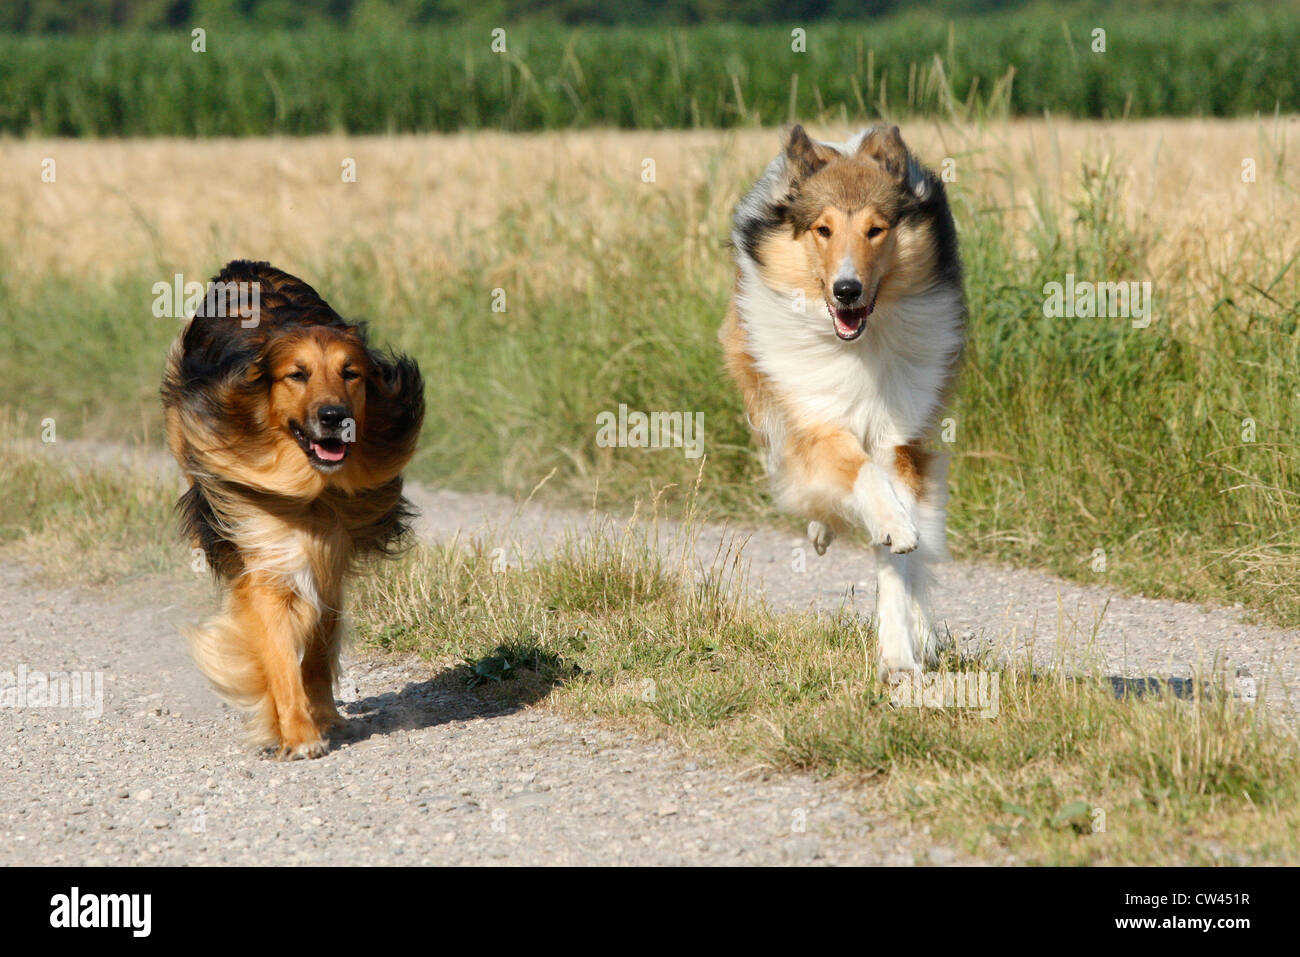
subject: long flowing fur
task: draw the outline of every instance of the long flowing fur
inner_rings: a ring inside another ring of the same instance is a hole
[[[720,333],[728,371],[742,391],[747,419],[762,451],[778,508],[810,519],[809,536],[820,554],[840,531],[859,529],[877,546],[877,611],[880,661],[885,671],[914,670],[933,658],[936,640],[929,609],[930,565],[946,555],[947,461],[926,448],[951,393],[964,343],[964,299],[955,228],[941,180],[908,152],[896,127],[866,129],[845,143],[816,142],[795,126],[778,155],[736,208],[732,237],[738,271],[732,301]],[[844,299],[834,290],[848,278]]]
[[[402,494],[401,472],[413,454],[424,411],[422,378],[414,361],[368,347],[365,326],[344,322],[309,285],[265,263],[234,261],[212,280],[214,284],[255,283],[260,291],[256,307],[232,315],[207,300],[170,349],[161,391],[170,447],[191,485],[177,503],[182,531],[202,550],[225,592],[221,613],[186,633],[194,659],[216,690],[233,705],[250,713],[248,736],[254,744],[278,747],[283,755],[315,757],[327,750],[327,730],[339,720],[332,696],[338,672],[345,579],[363,557],[392,554],[406,538],[413,510]],[[312,415],[308,400],[278,385],[277,364],[294,348],[310,358],[327,348],[346,358],[357,377],[355,435],[342,468],[322,472],[294,436],[291,425]]]

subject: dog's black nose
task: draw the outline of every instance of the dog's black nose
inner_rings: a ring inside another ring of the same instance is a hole
[[[348,416],[348,409],[341,405],[322,406],[317,413],[318,423],[324,428],[338,428]]]
[[[855,279],[844,279],[833,282],[833,294],[836,300],[843,304],[848,305],[858,300],[862,293],[862,283]]]

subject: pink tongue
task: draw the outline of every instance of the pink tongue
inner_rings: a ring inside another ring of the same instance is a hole
[[[334,449],[329,449],[316,442],[312,442],[311,447],[314,453],[323,460],[332,462],[337,461],[341,461],[345,455],[345,447],[341,445]]]

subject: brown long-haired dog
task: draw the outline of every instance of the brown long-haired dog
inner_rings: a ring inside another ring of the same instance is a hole
[[[221,614],[187,633],[195,661],[224,698],[250,713],[250,739],[287,757],[319,757],[328,749],[328,731],[341,720],[334,703],[344,579],[360,557],[391,553],[406,535],[413,510],[402,496],[401,473],[413,454],[424,414],[423,383],[415,361],[369,348],[364,325],[346,323],[310,286],[264,262],[232,261],[208,286],[208,296],[170,350],[161,390],[169,445],[191,486],[177,503],[183,529],[202,550],[226,592]]]

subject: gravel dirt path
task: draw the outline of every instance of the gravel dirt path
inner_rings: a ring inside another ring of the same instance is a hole
[[[0,864],[805,864],[912,864],[920,846],[891,823],[859,815],[850,792],[801,776],[747,774],[593,726],[581,726],[536,709],[497,710],[473,694],[434,690],[430,665],[417,659],[367,656],[347,662],[341,697],[348,726],[329,755],[313,762],[274,762],[238,746],[238,715],[217,702],[189,660],[176,628],[197,610],[109,601],[95,593],[35,585],[24,567],[0,563],[0,670],[104,672],[103,715],[90,718],[87,708],[0,708]],[[956,859],[950,850],[925,851],[941,862]]]
[[[0,864],[791,864],[960,863],[964,857],[887,818],[861,814],[851,789],[803,776],[749,772],[593,725],[575,723],[538,708],[503,710],[468,691],[447,692],[431,680],[437,666],[416,659],[364,654],[347,661],[340,695],[348,725],[327,757],[313,762],[272,762],[238,745],[239,717],[215,699],[189,661],[176,627],[205,611],[158,594],[150,600],[42,585],[23,566],[0,562],[0,670],[103,672],[102,714],[52,707],[0,708]],[[1032,644],[1035,660],[1099,661],[1115,677],[1186,676],[1197,661],[1221,658],[1258,676],[1273,674],[1267,697],[1282,700],[1295,682],[1300,633],[1246,624],[1234,611],[1114,595],[1102,587],[1080,587],[1031,572],[950,563],[936,588],[936,609],[963,645],[990,644],[1005,654]],[[870,553],[837,543],[823,558],[785,531],[741,531],[752,584],[780,608],[849,606],[869,615],[873,592]],[[591,525],[590,515],[516,505],[503,497],[411,488],[422,511],[418,532],[426,542],[473,535],[529,555]],[[696,547],[705,563],[732,531],[706,526]]]

